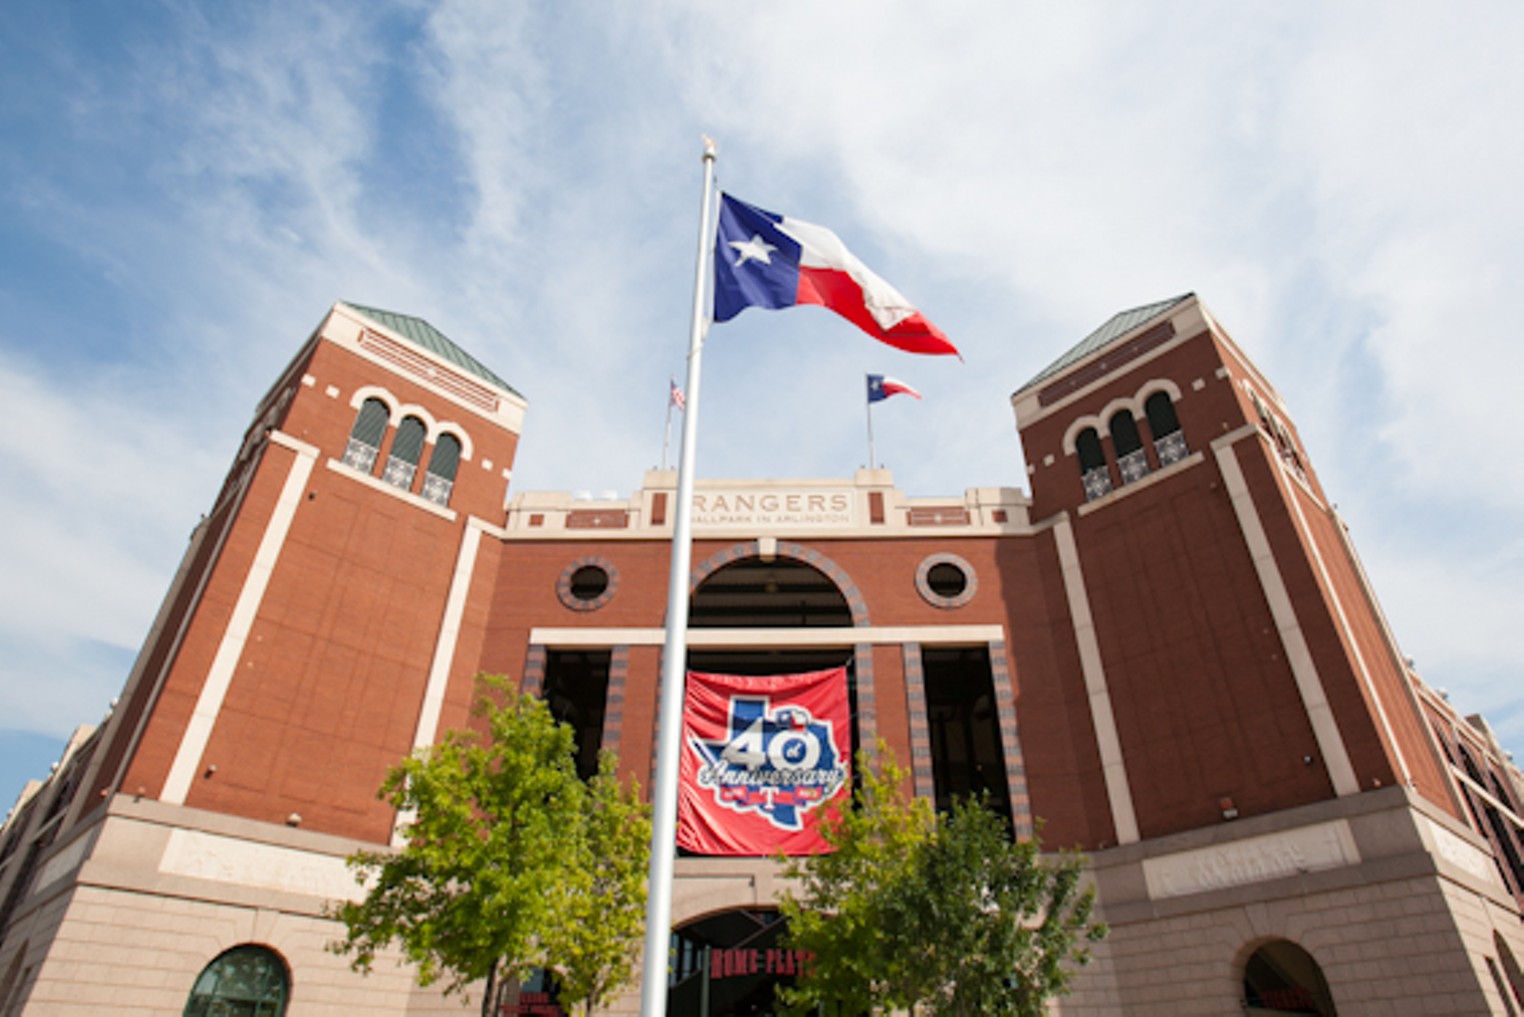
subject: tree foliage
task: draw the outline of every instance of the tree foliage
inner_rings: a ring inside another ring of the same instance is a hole
[[[516,693],[504,678],[484,677],[480,713],[486,720],[487,733],[450,732],[439,745],[406,758],[388,774],[379,794],[412,820],[404,828],[406,843],[396,851],[360,851],[348,860],[367,893],[362,900],[339,904],[330,913],[346,926],[346,936],[331,949],[351,956],[355,970],[369,971],[379,952],[395,942],[417,969],[420,985],[444,980],[446,993],[485,980],[484,1015],[490,1012],[498,985],[527,978],[536,967],[553,973],[562,1005],[592,1008],[630,978],[643,927],[650,810],[639,802],[637,788],[618,781],[612,754],[600,756],[599,771],[587,784],[577,778],[572,729],[555,722],[541,699]]]
[[[1067,991],[1071,969],[1089,961],[1088,944],[1105,936],[1106,926],[1092,920],[1093,890],[1082,885],[1083,858],[1070,854],[1044,860],[1037,840],[1010,841],[1005,820],[976,799],[959,802],[949,815],[938,816],[925,799],[906,798],[898,792],[905,775],[880,747],[881,765],[861,753],[857,764],[863,780],[853,809],[835,812],[823,830],[834,851],[791,861],[788,871],[799,887],[782,902],[791,947],[813,954],[812,964],[794,987],[779,990],[787,1011],[855,1014],[898,1010],[937,1015],[1002,1014],[1035,1017],[1044,1013],[1047,999]]]

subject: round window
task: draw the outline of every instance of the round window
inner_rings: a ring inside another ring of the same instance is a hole
[[[949,562],[942,562],[933,566],[928,572],[926,581],[933,593],[945,598],[957,597],[967,588],[968,582],[966,574],[956,565]]]
[[[611,563],[601,558],[584,558],[570,563],[563,571],[557,582],[557,593],[564,606],[575,611],[590,611],[601,607],[611,599],[617,589],[617,575]]]
[[[591,601],[602,595],[609,587],[609,575],[602,567],[595,565],[586,565],[574,570],[570,580],[570,593],[576,600]]]
[[[960,556],[948,553],[943,553],[930,556],[923,560],[917,569],[916,582],[917,589],[924,600],[938,608],[951,609],[963,606],[974,596],[977,586],[976,576],[971,565]]]

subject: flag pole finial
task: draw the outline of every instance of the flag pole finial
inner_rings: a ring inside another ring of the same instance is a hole
[[[703,158],[706,160],[714,160],[717,156],[717,146],[715,141],[708,134],[700,134],[704,144]]]

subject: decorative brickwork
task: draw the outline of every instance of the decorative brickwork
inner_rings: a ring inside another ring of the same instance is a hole
[[[528,647],[520,685],[521,693],[529,695],[540,695],[543,690],[547,659],[547,648],[540,644],[534,644]]]
[[[556,587],[557,596],[568,609],[580,612],[594,611],[608,603],[616,595],[619,584],[619,574],[611,561],[600,556],[586,556],[570,562],[558,577]],[[601,569],[607,578],[607,584],[601,594],[591,598],[582,598],[573,592],[573,580],[579,570],[585,568]]]
[[[565,525],[567,529],[622,529],[629,527],[629,512],[625,510],[599,510],[589,509],[572,511],[567,514]]]
[[[854,628],[870,626],[866,600],[847,572],[827,556],[814,549],[788,541],[777,541],[773,556],[799,561],[809,565],[832,580],[845,599],[851,614]],[[690,593],[697,590],[708,577],[725,566],[744,559],[755,558],[761,555],[760,542],[748,541],[731,546],[715,553],[690,571]]]
[[[967,526],[970,522],[970,514],[966,508],[939,507],[937,508],[913,508],[909,510],[907,520],[910,526]]]
[[[856,695],[856,709],[858,736],[858,749],[874,746],[878,737],[873,666],[872,644],[860,643],[855,646],[853,672]]]
[[[611,651],[601,747],[616,754],[620,752],[626,686],[629,672],[629,645],[615,645]]]
[[[988,646],[992,682],[1004,757],[1013,824],[1017,838],[1031,838],[1035,833],[1015,706],[1015,697],[1006,645],[1003,641],[992,641]]]
[[[433,361],[409,346],[367,329],[362,334],[359,342],[362,347],[389,361],[412,375],[428,380],[464,400],[490,412],[498,410],[500,400],[491,390]]]
[[[905,681],[910,733],[912,777],[916,796],[935,799],[935,787],[928,711],[925,693],[921,649],[919,643],[905,643],[902,648],[904,663]]]

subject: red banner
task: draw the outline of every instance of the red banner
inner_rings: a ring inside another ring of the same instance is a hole
[[[680,776],[678,846],[705,855],[753,856],[817,854],[829,849],[816,827],[829,801],[850,796],[850,714],[844,666],[827,670],[793,675],[743,676],[688,672]]]

